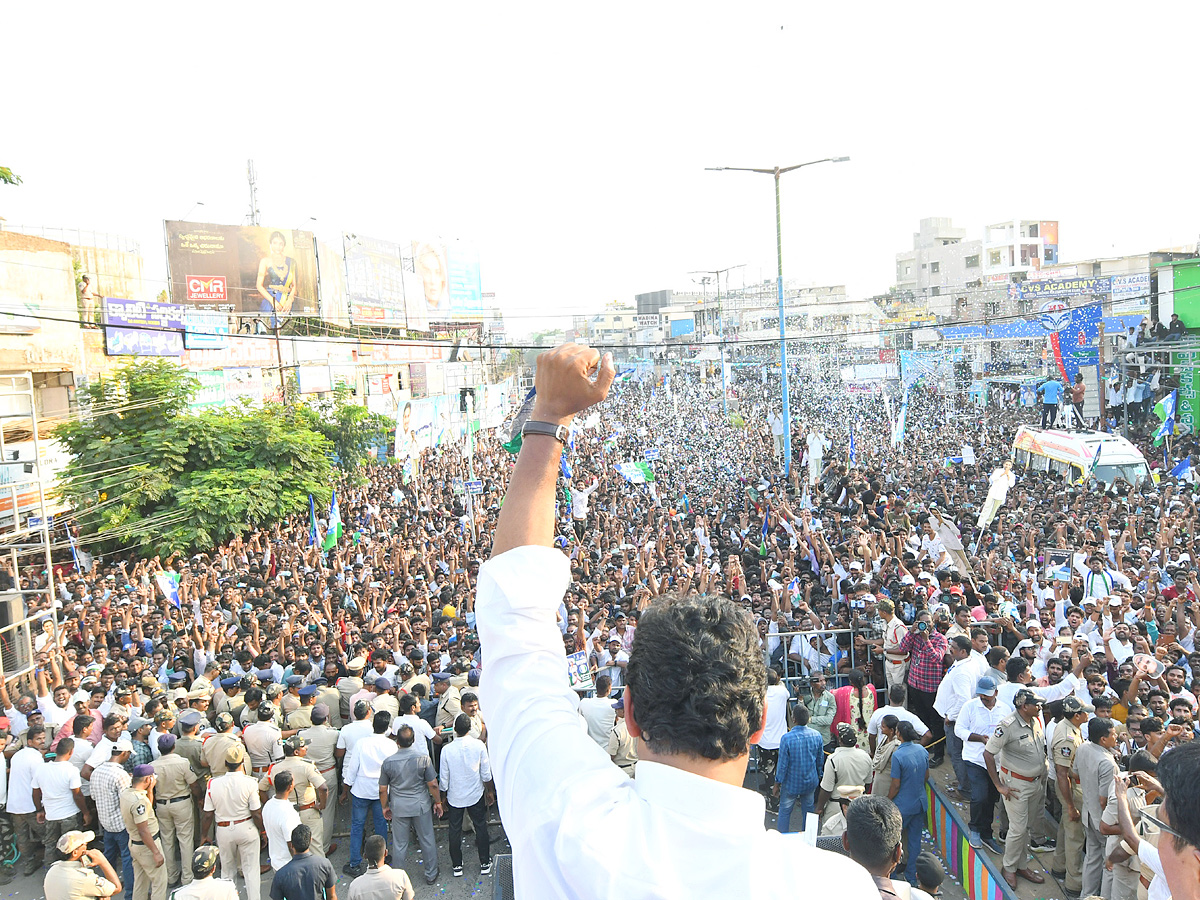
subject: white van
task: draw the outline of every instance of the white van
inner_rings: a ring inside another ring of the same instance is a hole
[[[1102,432],[1045,430],[1021,426],[1014,441],[1011,457],[1017,470],[1051,471],[1060,473],[1074,484],[1092,475],[1099,481],[1110,485],[1119,477],[1136,486],[1151,477],[1146,459],[1136,446],[1123,437]]]

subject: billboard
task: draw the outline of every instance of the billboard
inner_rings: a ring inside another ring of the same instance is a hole
[[[318,285],[321,317],[328,322],[345,326],[350,324],[348,290],[342,248],[317,240]]]
[[[156,356],[183,356],[184,309],[179,305],[149,301],[136,301],[114,298],[103,298],[105,345],[107,355]]]
[[[226,401],[229,403],[246,402],[254,406],[261,406],[264,398],[264,387],[261,369],[248,367],[223,368]]]
[[[1111,283],[1112,315],[1134,314],[1148,315],[1151,289],[1149,272],[1112,276]]]
[[[231,332],[230,319],[227,314],[217,310],[183,308],[185,328],[185,348],[189,350],[210,349],[224,349]]]
[[[198,410],[221,407],[225,404],[226,394],[225,374],[220,370],[200,370],[192,373],[199,383],[200,387],[190,403],[191,409]]]
[[[1011,298],[1028,299],[1104,294],[1110,291],[1111,278],[1078,277],[1078,278],[1028,281],[1010,286],[1009,292]]]
[[[293,315],[317,315],[317,269],[313,235],[306,231],[253,226],[232,226],[167,220],[165,224],[171,300],[180,305],[222,311],[244,317],[261,317],[269,327]]]
[[[375,324],[424,331],[429,327],[429,308],[425,298],[424,281],[416,270],[414,255],[417,244],[401,244],[348,233],[343,236],[347,288],[350,304],[350,314],[354,324]],[[427,265],[432,282],[436,282],[438,267],[445,273],[444,247],[439,262],[432,261]]]
[[[457,319],[482,319],[483,309],[479,258],[477,248],[467,241],[456,240],[449,247],[447,260],[449,299],[452,316]]]
[[[415,273],[420,283],[421,293],[416,302],[424,313],[427,320],[438,321],[448,321],[451,317],[449,270],[445,244],[439,239],[427,241],[413,241],[412,248]]]

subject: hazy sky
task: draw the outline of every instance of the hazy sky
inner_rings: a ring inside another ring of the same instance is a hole
[[[1200,13],[1197,3],[642,4],[206,4],[20,4],[5,11],[0,44],[8,82],[0,122],[0,162],[25,178],[20,188],[0,188],[0,214],[11,223],[80,226],[139,239],[151,279],[166,279],[161,220],[188,214],[196,221],[241,223],[247,211],[246,160],[256,160],[263,225],[310,228],[336,242],[343,229],[395,241],[436,234],[473,238],[480,246],[484,291],[494,291],[514,335],[551,323],[553,313],[596,311],[646,290],[695,288],[688,271],[746,263],[746,281],[774,276],[774,209],[770,177],[703,171],[705,166],[772,166],[843,154],[853,160],[785,175],[783,197],[784,275],[809,283],[846,284],[852,297],[885,291],[921,217],[943,214],[980,238],[983,224],[1015,217],[1059,219],[1063,261],[1195,243],[1199,234],[1194,47]]]

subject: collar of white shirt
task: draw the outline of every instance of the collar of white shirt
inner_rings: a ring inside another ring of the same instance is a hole
[[[639,796],[648,803],[693,819],[708,819],[718,809],[722,820],[732,830],[741,828],[761,830],[766,801],[759,793],[726,784],[670,766],[644,760],[638,763],[638,774],[634,786]]]

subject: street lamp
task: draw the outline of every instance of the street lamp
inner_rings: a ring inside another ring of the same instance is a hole
[[[706,171],[738,171],[772,175],[774,179],[777,264],[777,292],[779,323],[783,418],[784,423],[785,481],[790,475],[791,451],[791,428],[786,345],[782,258],[780,197],[780,175],[805,167],[827,162],[836,163],[849,161],[849,156],[841,156],[810,161],[787,167],[761,168],[727,167],[706,167]]]

